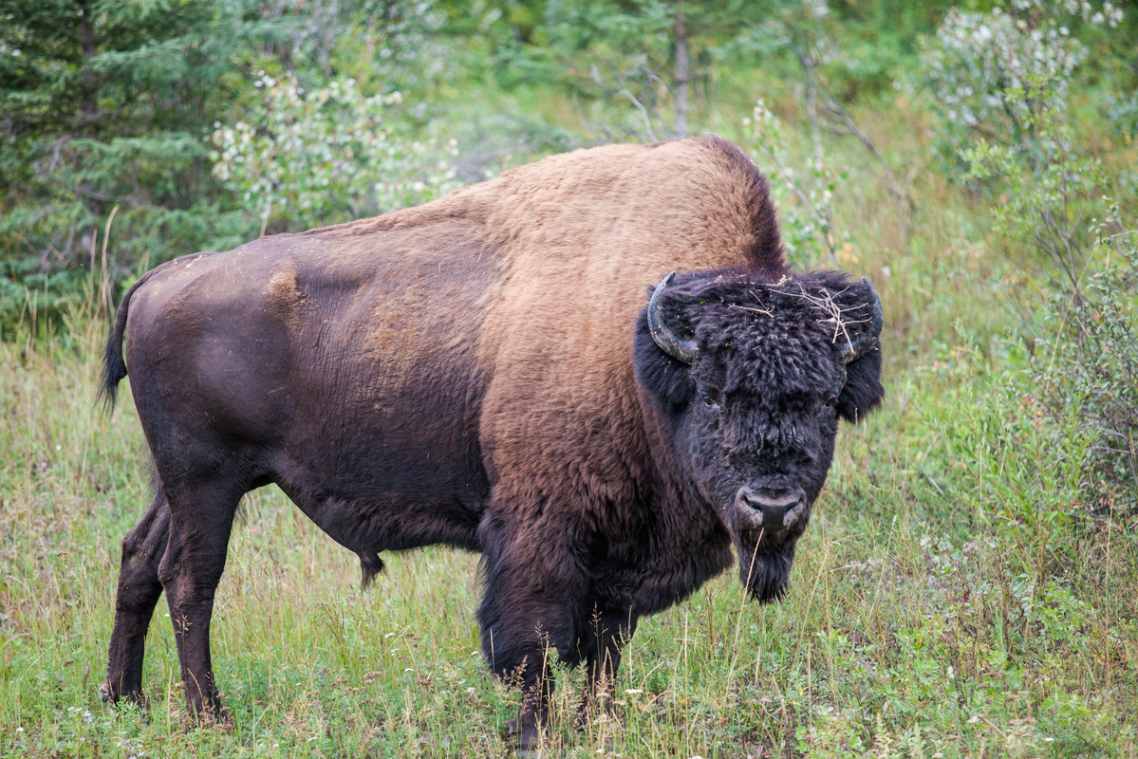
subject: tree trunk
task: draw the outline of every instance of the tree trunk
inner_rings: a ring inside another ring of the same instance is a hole
[[[675,56],[674,82],[675,116],[675,133],[677,137],[684,137],[687,133],[688,91],[689,75],[689,50],[687,33],[682,2],[677,3],[674,28]]]

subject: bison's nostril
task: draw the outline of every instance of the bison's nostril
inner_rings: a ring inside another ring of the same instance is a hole
[[[762,489],[753,489],[745,485],[737,492],[736,505],[746,513],[747,518],[756,526],[766,526],[774,529],[791,527],[801,516],[805,493],[799,488],[773,491]]]

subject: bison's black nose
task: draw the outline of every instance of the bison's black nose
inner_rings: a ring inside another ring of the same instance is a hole
[[[779,530],[791,527],[801,518],[805,504],[805,493],[800,487],[781,489],[753,488],[743,485],[736,494],[736,507],[741,517],[754,528],[761,527],[768,531]]]

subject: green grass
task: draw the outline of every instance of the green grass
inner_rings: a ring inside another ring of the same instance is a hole
[[[884,756],[1138,756],[1138,531],[1134,521],[1089,517],[1080,483],[1087,441],[1078,427],[1040,412],[1018,331],[1044,278],[1025,263],[989,247],[971,201],[931,175],[917,181],[918,233],[903,246],[888,196],[868,166],[837,209],[855,244],[846,268],[875,277],[886,307],[887,402],[865,425],[843,429],[834,469],[797,556],[790,595],[778,606],[748,603],[733,573],[708,584],[687,601],[642,623],[626,654],[616,689],[617,719],[597,717],[583,732],[572,727],[582,673],[562,672],[548,745],[554,755],[701,757],[873,754]],[[186,719],[169,619],[161,602],[149,635],[145,679],[150,709],[105,707],[97,698],[111,625],[120,540],[149,502],[145,446],[127,393],[110,419],[93,402],[104,323],[78,312],[62,332],[0,342],[0,753],[7,755],[493,756],[509,753],[502,730],[518,704],[514,694],[492,681],[477,649],[477,557],[440,548],[385,556],[388,569],[368,591],[360,591],[357,559],[326,538],[275,489],[248,497],[233,538],[213,624],[215,672],[235,722],[228,728],[194,728]],[[897,135],[899,156],[917,150]]]

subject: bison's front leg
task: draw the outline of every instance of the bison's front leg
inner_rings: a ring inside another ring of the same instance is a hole
[[[543,568],[545,556],[539,558],[530,551],[544,552],[551,550],[549,545],[511,545],[506,535],[495,535],[493,541],[487,539],[485,525],[480,534],[486,554],[486,589],[478,614],[482,635],[483,651],[494,673],[505,682],[521,687],[523,699],[515,730],[520,750],[536,749],[547,720],[549,701],[554,686],[550,658],[553,652],[569,664],[577,663],[576,612],[583,594],[572,573],[563,566],[555,573]]]
[[[588,680],[578,720],[583,723],[597,707],[610,711],[612,707],[611,697],[621,658],[622,647],[632,636],[636,628],[638,618],[630,611],[603,611],[597,608],[594,612],[582,643],[588,670]]]

